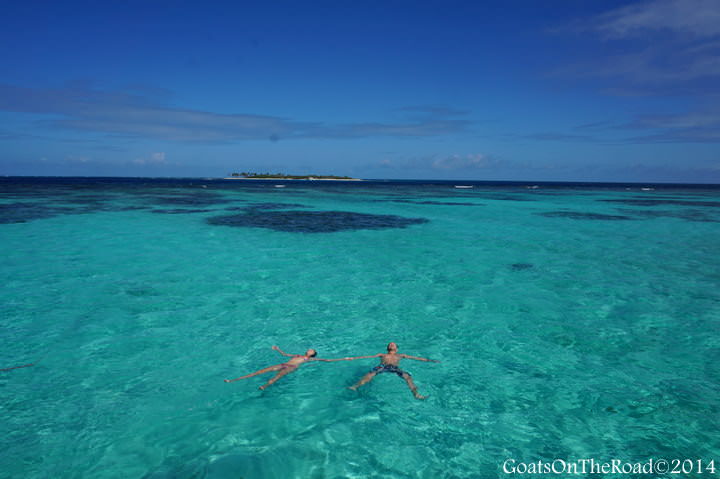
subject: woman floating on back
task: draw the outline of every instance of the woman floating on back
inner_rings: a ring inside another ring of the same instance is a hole
[[[335,359],[324,359],[316,358],[317,351],[313,349],[308,349],[304,355],[294,354],[289,354],[284,352],[277,346],[272,346],[272,349],[280,353],[281,355],[291,357],[287,362],[267,367],[252,373],[231,380],[227,379],[223,381],[227,383],[243,379],[270,372],[276,372],[278,373],[265,384],[259,387],[260,390],[263,390],[274,383],[282,377],[296,370],[303,363],[315,361],[329,362],[346,360],[349,358]]]

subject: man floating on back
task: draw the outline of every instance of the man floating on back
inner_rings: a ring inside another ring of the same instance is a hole
[[[373,368],[366,374],[354,385],[348,388],[354,390],[371,381],[377,374],[384,373],[393,373],[404,379],[416,399],[424,399],[427,397],[419,394],[410,374],[399,367],[400,359],[410,359],[427,362],[433,362],[437,363],[440,361],[425,358],[412,356],[398,353],[398,347],[396,343],[390,342],[387,346],[387,353],[380,353],[375,355],[346,358],[351,360],[358,359],[380,357],[381,364]]]

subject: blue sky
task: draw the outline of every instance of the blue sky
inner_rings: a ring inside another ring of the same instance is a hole
[[[720,3],[716,0],[580,1],[561,2],[512,1],[494,2],[265,2],[73,2],[4,1],[0,34],[0,175],[223,176],[234,171],[336,174],[367,178],[436,179],[720,182]]]

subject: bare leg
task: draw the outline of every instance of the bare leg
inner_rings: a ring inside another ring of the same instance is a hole
[[[371,371],[361,378],[361,380],[359,381],[354,385],[347,389],[356,390],[361,386],[371,381],[377,373]]]
[[[275,366],[270,366],[249,374],[230,380],[226,379],[223,381],[227,383],[231,382],[252,377],[258,375],[273,371],[278,371],[281,367],[281,365],[273,365]]]
[[[403,372],[402,378],[405,380],[408,386],[416,399],[426,399],[426,396],[420,395],[417,390],[417,388],[413,381],[411,376],[406,372]]]
[[[274,383],[279,379],[284,376],[292,372],[298,368],[296,367],[287,367],[279,370],[279,372],[264,385],[260,386],[258,389],[263,390]]]

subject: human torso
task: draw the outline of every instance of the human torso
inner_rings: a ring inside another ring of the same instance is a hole
[[[396,353],[388,353],[386,354],[382,354],[381,357],[381,364],[386,365],[399,366],[400,361],[402,357]]]
[[[305,356],[295,356],[289,360],[284,364],[286,364],[294,366],[298,366],[303,363],[310,359]]]

